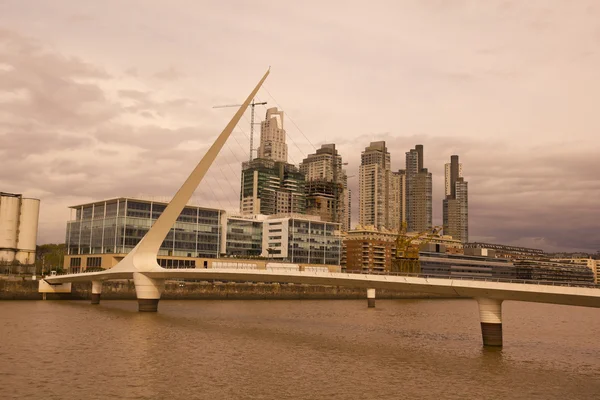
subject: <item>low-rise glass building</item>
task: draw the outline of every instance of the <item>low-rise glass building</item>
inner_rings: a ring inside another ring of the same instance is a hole
[[[192,206],[186,206],[165,239],[159,251],[157,261],[164,268],[206,268],[212,266],[216,258],[236,258],[234,264],[241,259],[263,259],[267,261],[282,261],[299,264],[318,264],[339,265],[341,247],[340,224],[320,221],[318,217],[304,216],[269,216],[265,215],[245,216],[228,216],[223,210]],[[127,198],[117,198],[69,207],[72,211],[71,220],[67,222],[65,268],[71,272],[78,272],[93,268],[111,268],[126,256],[141,240],[166,207],[167,203]]]
[[[127,198],[117,198],[103,201],[73,206],[71,220],[67,223],[66,246],[68,255],[99,254],[127,254],[137,245],[166,207],[167,203]],[[164,241],[159,251],[159,256],[202,257],[217,257],[220,253],[222,229],[221,219],[225,211],[194,206],[186,206]]]
[[[239,217],[227,217],[226,238],[225,251],[226,255],[240,258],[247,257],[256,257],[261,256],[262,248],[263,220]]]
[[[342,240],[341,235],[341,224],[337,223],[320,221],[318,217],[314,217],[303,215],[295,215],[283,217],[271,217],[263,222],[263,235],[262,256],[274,259],[286,261],[293,263],[314,264],[326,264],[339,265],[340,261]]]

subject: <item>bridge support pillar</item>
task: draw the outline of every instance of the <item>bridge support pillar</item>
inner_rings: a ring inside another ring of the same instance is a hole
[[[103,282],[101,281],[92,281],[91,303],[91,304],[95,305],[100,304],[100,300],[102,291],[102,286]]]
[[[477,298],[479,309],[482,334],[483,344],[485,346],[503,346],[502,329],[502,312],[501,310],[502,300],[483,298]]]
[[[375,306],[375,304],[376,290],[372,288],[368,288],[367,291],[368,308],[374,308]]]
[[[159,301],[165,286],[164,279],[153,279],[148,277],[142,273],[134,272],[133,274],[133,278],[136,291],[136,295],[138,300],[138,312],[157,312]]]

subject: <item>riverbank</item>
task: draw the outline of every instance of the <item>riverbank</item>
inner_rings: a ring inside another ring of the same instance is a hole
[[[180,282],[172,281],[166,283],[164,292],[160,299],[169,300],[215,300],[224,299],[247,300],[267,300],[280,299],[284,300],[301,299],[322,300],[341,299],[366,299],[366,289],[334,286],[320,286],[293,284],[285,284],[201,282]],[[0,300],[42,300],[42,294],[38,292],[38,282],[29,280],[0,279]],[[122,280],[118,281],[108,281],[103,284],[102,300],[131,300],[136,299],[135,288],[132,280]],[[91,296],[91,283],[73,283],[71,294],[47,294],[47,300],[63,299],[82,300],[89,300]],[[377,290],[377,299],[417,299],[442,298],[433,294],[382,290]]]

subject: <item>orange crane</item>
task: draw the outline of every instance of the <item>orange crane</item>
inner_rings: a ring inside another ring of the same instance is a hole
[[[419,257],[419,245],[428,243],[436,237],[438,237],[442,227],[435,227],[431,230],[422,231],[413,236],[407,235],[407,226],[406,222],[402,222],[400,230],[396,239],[396,252],[394,260],[392,260],[392,272],[415,273],[417,274],[421,272],[421,267]],[[419,244],[413,243],[419,239]]]

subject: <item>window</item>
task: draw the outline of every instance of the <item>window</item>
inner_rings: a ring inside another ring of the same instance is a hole
[[[79,257],[73,257],[75,258],[71,258],[70,263],[70,267],[80,267],[81,265],[81,258]]]
[[[90,267],[101,267],[101,263],[102,259],[101,257],[88,257],[87,260],[87,265],[85,265],[89,268]]]

